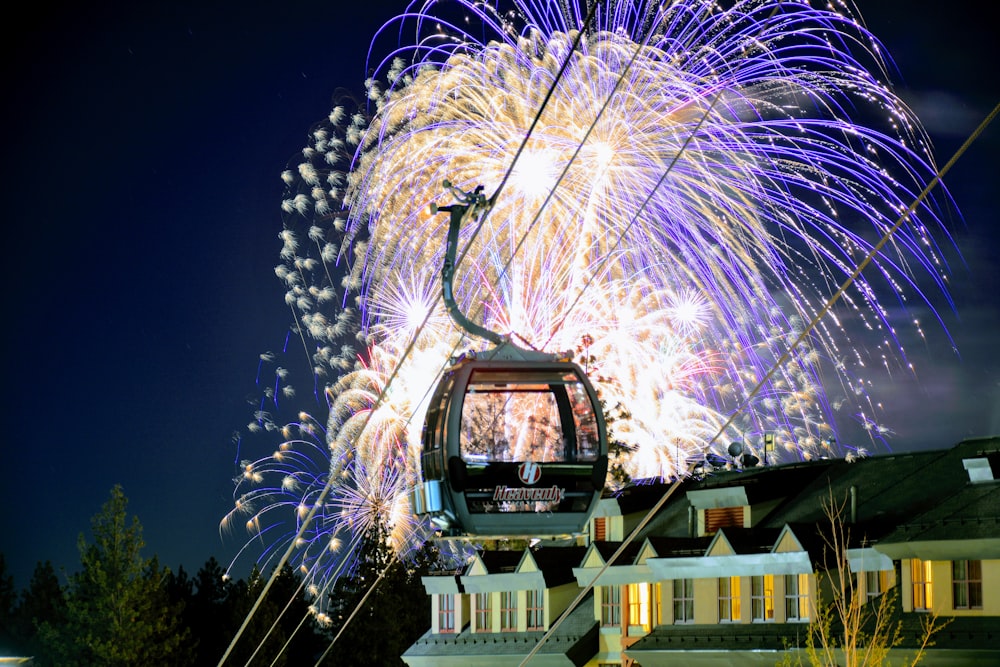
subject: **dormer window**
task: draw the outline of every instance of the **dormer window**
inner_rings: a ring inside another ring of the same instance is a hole
[[[544,591],[540,590],[528,590],[526,610],[527,614],[527,625],[526,629],[529,631],[538,630],[544,630]]]
[[[698,521],[698,530],[697,535],[703,536],[715,534],[722,528],[729,527],[737,527],[741,528],[746,526],[745,517],[749,508],[749,503],[745,489],[741,487],[722,487],[720,488],[697,489],[687,492],[686,496],[693,510],[697,511]]]
[[[450,594],[439,594],[439,633],[455,633],[455,596]]]
[[[500,597],[501,631],[508,632],[513,632],[517,630],[517,596],[515,592],[511,591],[502,591]]]
[[[491,606],[491,594],[488,592],[482,592],[475,595],[476,632],[492,632]]]
[[[593,541],[603,541],[607,540],[607,517],[598,517],[594,519],[594,530]]]
[[[723,508],[710,508],[705,510],[704,527],[704,535],[710,535],[715,534],[719,529],[727,527],[744,527],[744,512],[743,507],[725,507]]]

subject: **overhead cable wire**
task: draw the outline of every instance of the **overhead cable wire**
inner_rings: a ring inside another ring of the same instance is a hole
[[[487,201],[492,205],[502,190],[509,178],[534,129],[539,121],[545,109],[578,47],[581,40],[595,14],[598,2],[594,2],[591,6],[585,19],[584,25],[575,38],[571,48],[560,68],[532,121],[511,163],[508,167],[503,178],[491,197]],[[403,361],[413,349],[417,339],[430,318],[431,313],[441,297],[440,292],[432,302],[424,319],[413,336],[387,382],[386,386],[375,405],[377,406]],[[479,213],[478,222],[465,248],[455,261],[456,268],[465,256],[479,232],[485,224],[485,218],[491,207],[489,206]],[[344,628],[354,617],[357,611],[384,576],[394,561],[391,561],[372,585],[355,610],[347,620],[331,643],[327,650],[328,652],[339,638]],[[523,242],[527,235],[523,236],[504,269],[504,272]],[[463,213],[463,218],[472,213],[476,212],[475,207],[471,207]],[[586,139],[585,136],[570,161],[575,158]],[[624,71],[613,89],[616,91],[624,77]],[[587,136],[596,124],[600,112],[588,131]],[[555,190],[555,186],[548,198],[543,202],[542,207],[548,202]],[[613,94],[608,98],[601,110],[602,114]],[[539,210],[532,224],[537,220],[542,210]],[[458,350],[458,342],[453,348],[453,352]],[[632,62],[638,53],[638,49],[633,56]],[[568,165],[563,173],[564,176],[570,165]],[[428,385],[428,393],[432,386]]]
[[[258,644],[256,649],[246,662],[245,667],[250,667],[255,657],[260,650],[270,634],[274,631],[288,609],[304,586],[306,581],[304,577],[282,610],[276,617],[268,631]],[[307,619],[313,614],[308,609],[302,618],[271,662],[271,667],[275,667],[278,660],[290,644]],[[345,558],[338,565],[333,575],[335,579],[347,562]],[[360,541],[360,536],[355,536],[348,547],[348,551],[354,548]],[[308,574],[312,575],[312,571],[320,565],[321,561],[317,558]],[[326,594],[326,587],[316,595],[321,596]]]
[[[327,648],[317,661],[314,667],[319,667],[323,660],[330,652],[347,627],[364,605],[368,598],[383,579],[390,569],[398,562],[398,558],[392,557],[362,598],[355,606],[351,614],[345,621]]]
[[[914,212],[968,148],[982,133],[1000,112],[999,102],[949,160],[937,173],[906,210],[884,234],[850,275],[790,345],[787,351],[773,365],[770,371],[749,393],[741,404],[706,445],[710,447],[734,421],[737,415],[744,411],[754,397],[781,365],[789,359],[792,352],[806,337],[891,239],[893,235]],[[661,497],[648,511],[592,579],[580,592],[521,662],[519,667],[524,667],[533,658],[569,615],[592,590],[596,582],[622,554],[674,494],[686,476],[690,474],[694,463],[683,477],[679,475]]]
[[[298,531],[279,561],[217,665],[222,667],[228,658],[259,608],[274,582],[279,571],[287,563],[296,547],[298,541],[312,521],[319,507],[323,504],[333,485],[330,478],[304,518]],[[501,181],[491,198],[495,198],[506,184],[520,156],[549,101],[594,15],[599,1],[595,0],[591,4],[584,25],[575,38],[572,46],[533,119],[524,139],[518,149],[512,162],[508,167]],[[429,321],[433,308],[441,297],[439,293],[432,303],[424,319],[415,331],[413,336],[373,404],[363,425],[362,430],[366,427],[374,411],[381,403],[389,387],[396,376],[404,360],[408,357],[421,333]],[[469,242],[471,244],[482,225],[480,222]],[[466,252],[462,252],[456,263],[460,262]]]

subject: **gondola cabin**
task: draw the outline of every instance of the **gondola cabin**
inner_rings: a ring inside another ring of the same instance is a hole
[[[422,470],[424,481],[411,496],[416,513],[429,516],[445,536],[548,536],[581,533],[604,487],[608,464],[606,425],[594,388],[579,365],[552,355],[524,350],[507,343],[476,358],[464,358],[445,371],[430,401],[423,430]]]

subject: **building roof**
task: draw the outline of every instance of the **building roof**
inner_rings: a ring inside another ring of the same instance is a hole
[[[532,555],[538,567],[542,571],[547,589],[575,581],[573,570],[584,557],[588,547],[582,546],[573,546],[571,547],[554,547],[540,548],[532,551]]]
[[[467,667],[473,658],[476,665],[484,667],[518,665],[542,638],[545,633],[541,631],[490,633],[473,633],[468,626],[459,634],[435,634],[429,631],[408,648],[402,657],[409,664],[453,665]],[[598,625],[593,616],[592,596],[588,596],[566,619],[540,649],[532,665],[560,665],[580,667],[598,652]],[[427,663],[421,663],[419,658],[427,658]]]
[[[514,572],[524,556],[524,550],[493,550],[489,551],[482,551],[478,554],[488,574],[494,574]]]
[[[598,551],[603,561],[607,563],[622,545],[623,541],[596,541],[592,543],[594,549]],[[622,553],[613,565],[629,565],[633,564],[641,549],[642,543],[634,540],[626,545]],[[577,565],[581,564],[578,560]]]

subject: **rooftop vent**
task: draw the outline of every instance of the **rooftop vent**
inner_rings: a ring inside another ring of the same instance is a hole
[[[987,458],[973,458],[969,459],[963,459],[963,464],[969,475],[970,482],[977,483],[989,482],[994,481],[993,471]]]

